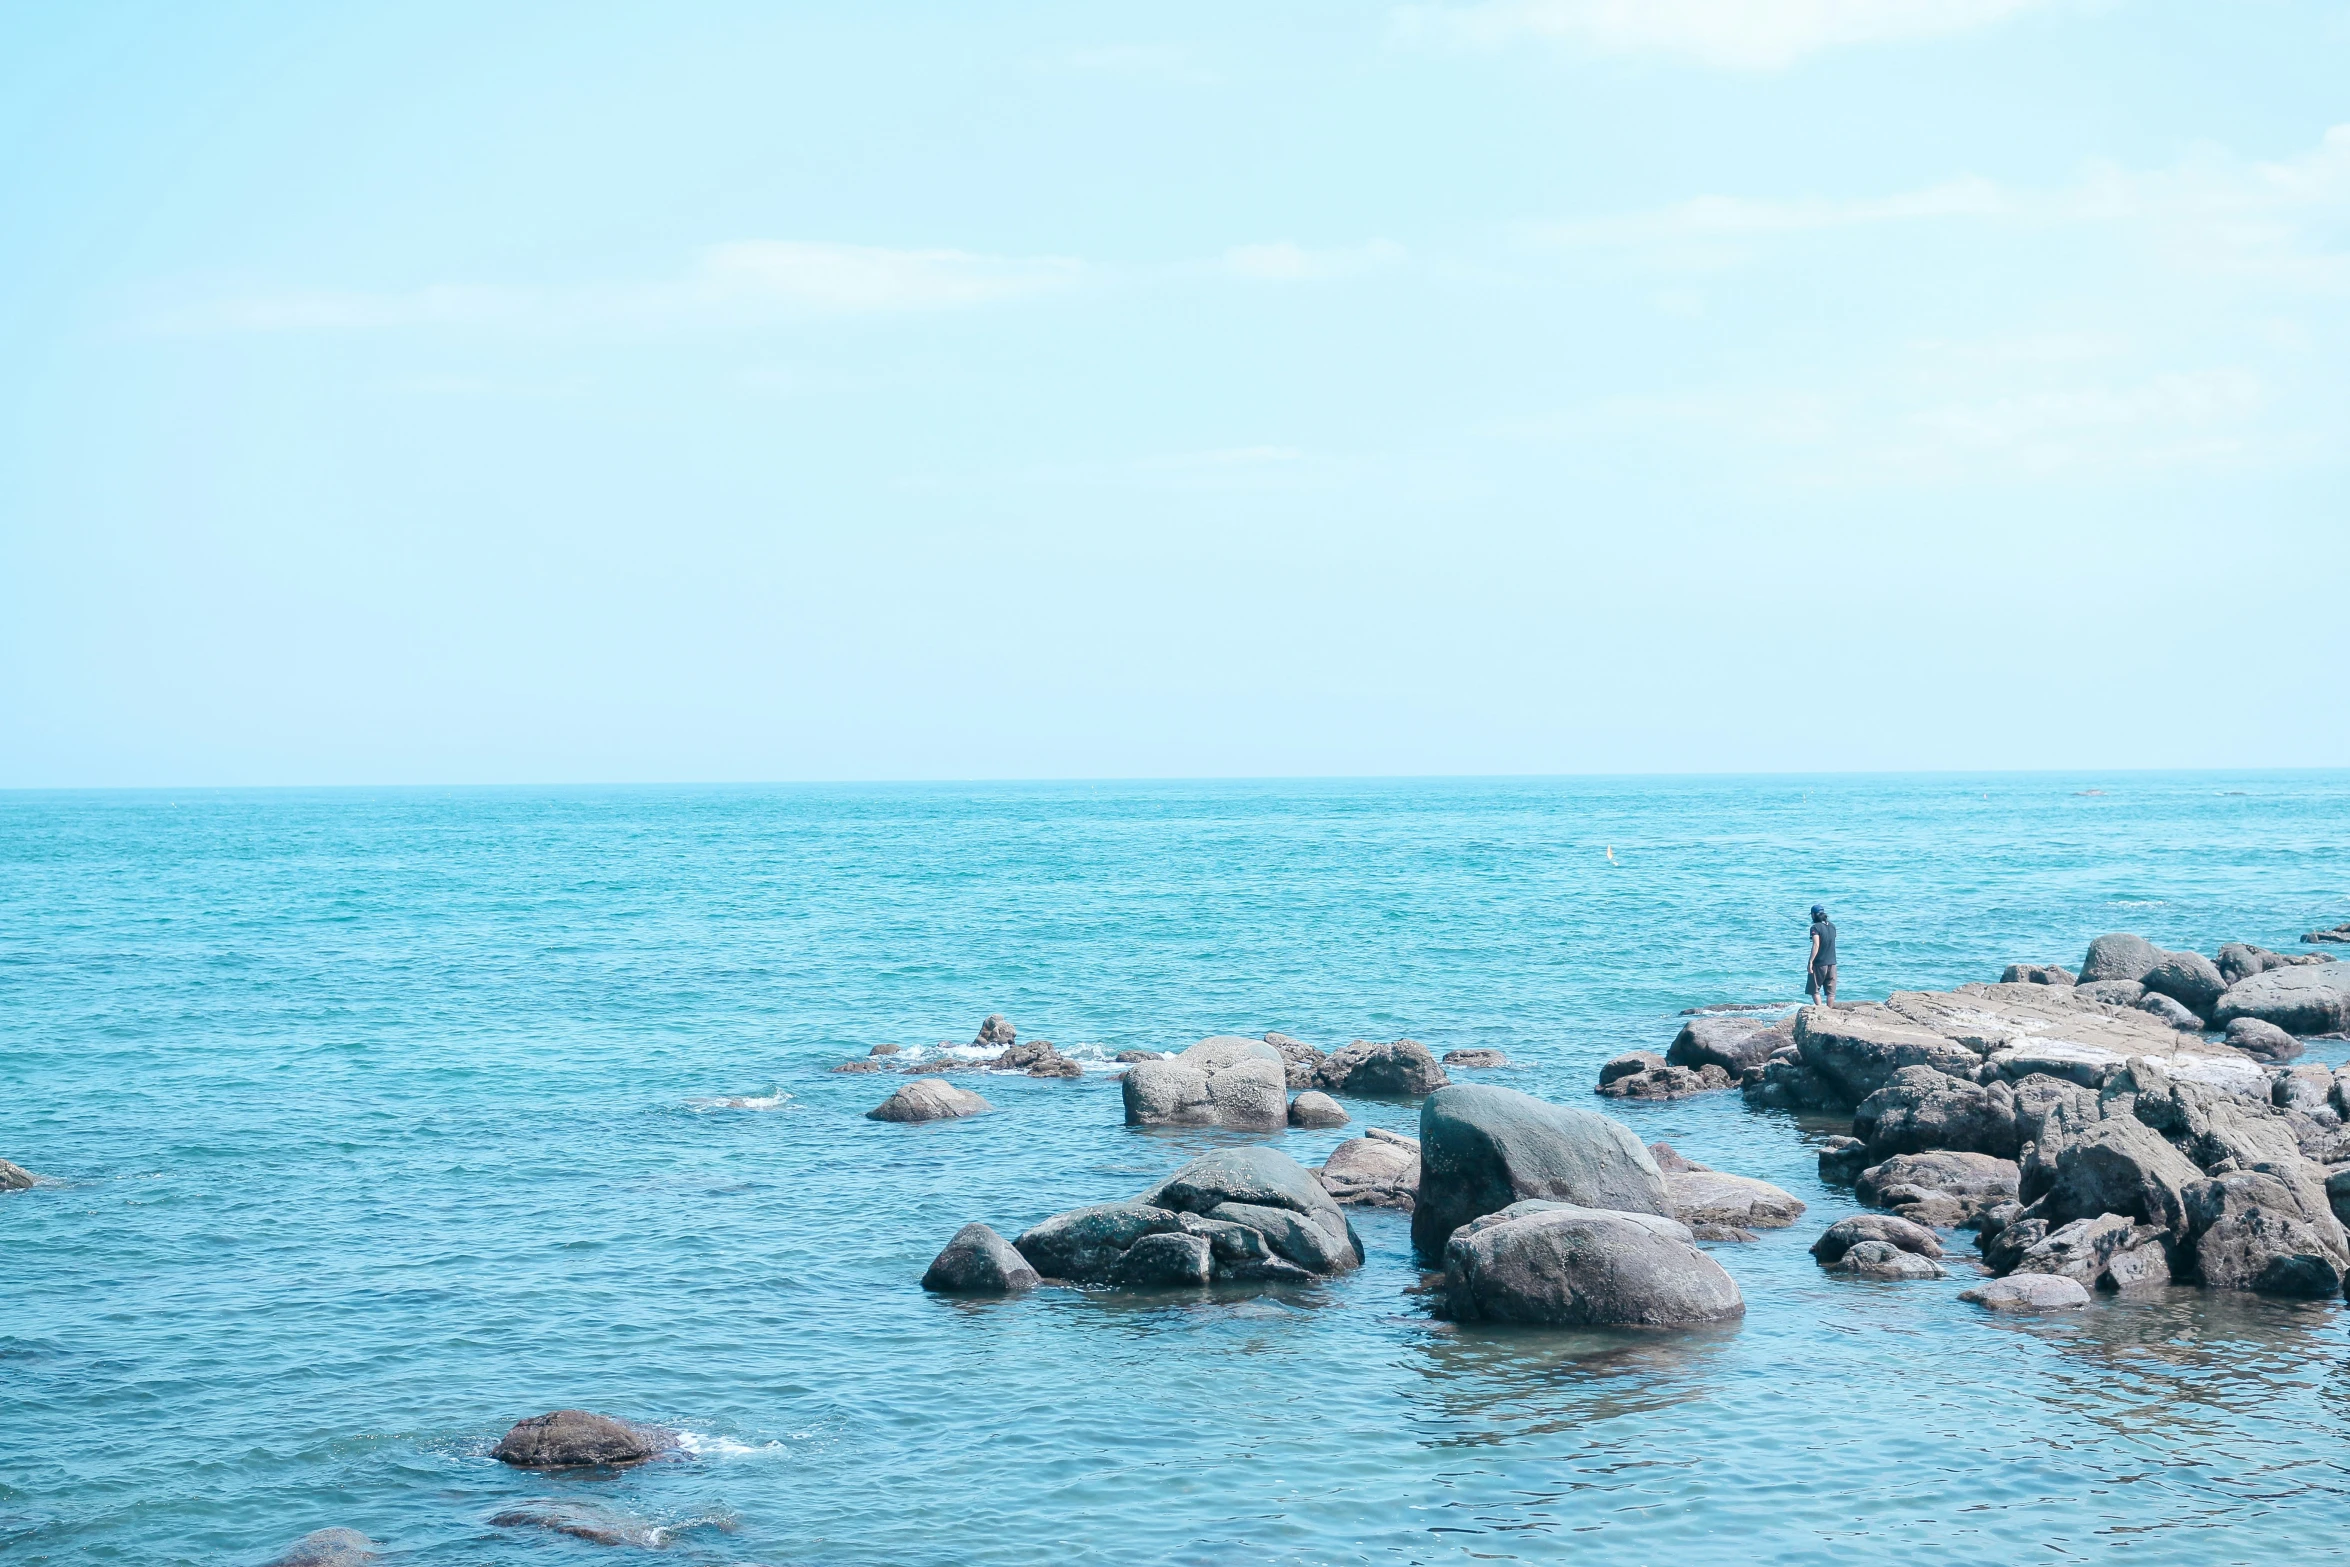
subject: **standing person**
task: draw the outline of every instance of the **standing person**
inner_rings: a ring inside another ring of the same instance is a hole
[[[1836,986],[1836,929],[1823,905],[1814,904],[1810,912],[1810,954],[1807,972],[1807,994],[1827,1005],[1834,1006]]]

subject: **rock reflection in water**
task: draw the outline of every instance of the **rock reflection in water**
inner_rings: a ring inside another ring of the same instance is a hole
[[[1449,1324],[1430,1327],[1413,1346],[1413,1368],[1426,1382],[1423,1439],[1431,1446],[1484,1446],[1504,1444],[1520,1437],[1574,1430],[1626,1416],[1651,1414],[1708,1395],[1737,1325],[1660,1332],[1614,1329],[1550,1330]]]

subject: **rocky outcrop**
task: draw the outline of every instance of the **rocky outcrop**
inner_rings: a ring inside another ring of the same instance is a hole
[[[1897,1156],[1864,1170],[1856,1183],[1856,1195],[1865,1203],[1886,1208],[1916,1223],[1933,1227],[1953,1227],[1967,1222],[1983,1210],[2018,1196],[2019,1171],[2016,1162],[1979,1153],[1938,1150]]]
[[[999,1048],[1009,1047],[1016,1043],[1017,1032],[1011,1021],[1002,1014],[990,1014],[982,1023],[973,1041],[974,1045]]]
[[[943,1293],[1001,1295],[1032,1289],[1040,1283],[1040,1276],[1025,1258],[988,1225],[974,1222],[964,1226],[933,1261],[920,1283],[925,1290]]]
[[[2110,1213],[2075,1221],[2050,1232],[2027,1247],[2013,1265],[2013,1273],[2057,1275],[2071,1278],[2089,1287],[2119,1290],[2171,1282],[2170,1232]]]
[[[1134,1064],[1122,1078],[1125,1118],[1128,1125],[1219,1126],[1240,1130],[1273,1131],[1287,1127],[1287,1067],[1277,1049],[1261,1040],[1220,1035],[1199,1042],[1172,1058]]]
[[[1278,1150],[1260,1146],[1220,1150],[1193,1161],[1133,1201],[1081,1208],[1049,1218],[1014,1240],[1014,1247],[1045,1281],[1133,1288],[1195,1286],[1213,1282],[1304,1282],[1360,1266],[1362,1249],[1337,1204],[1311,1173]]]
[[[1853,1135],[1864,1141],[1873,1160],[1936,1149],[1979,1152],[2005,1159],[2015,1158],[2018,1146],[2013,1089],[2003,1081],[1986,1086],[1923,1065],[1898,1069],[1881,1088],[1860,1103],[1854,1114]]]
[[[2350,923],[2345,923],[2336,927],[2307,933],[2300,938],[2304,943],[2350,943]]]
[[[1666,1063],[1696,1071],[1710,1065],[1721,1069],[1733,1083],[1749,1069],[1762,1065],[1773,1053],[1793,1040],[1792,1019],[1782,1026],[1751,1017],[1734,1015],[1706,1015],[1691,1018],[1674,1038],[1665,1055]]]
[[[1425,1046],[1409,1038],[1389,1042],[1357,1040],[1324,1058],[1313,1070],[1314,1085],[1327,1091],[1366,1097],[1420,1097],[1445,1087],[1450,1080]]]
[[[1794,1223],[1805,1210],[1805,1204],[1784,1190],[1763,1181],[1707,1169],[1693,1168],[1664,1174],[1675,1217],[1683,1223],[1697,1228],[1724,1227],[1744,1229],[1782,1228]]]
[[[1650,1214],[1605,1210],[1539,1200],[1518,1202],[1464,1224],[1451,1235],[1444,1249],[1446,1314],[1457,1320],[1567,1327],[1630,1326],[1661,1328],[1724,1322],[1743,1316],[1744,1304],[1735,1281],[1693,1244],[1688,1229],[1677,1221]]]
[[[942,1078],[926,1077],[907,1082],[881,1104],[866,1113],[866,1118],[883,1122],[914,1123],[965,1117],[990,1112],[995,1107],[978,1094],[959,1088]]]
[[[2234,1170],[2190,1185],[2185,1192],[2186,1233],[2193,1239],[2195,1273],[2206,1286],[2317,1298],[2341,1296],[2346,1270],[2350,1270],[2350,1239],[2329,1206],[2325,1185],[2287,1164]]]
[[[2078,982],[2084,984],[2110,980],[2141,981],[2167,955],[2164,950],[2136,935],[2117,933],[2101,936],[2092,942],[2078,971]]]
[[[1711,1064],[1695,1069],[1661,1063],[1653,1053],[1639,1052],[1637,1059],[1660,1064],[1635,1071],[1621,1071],[1622,1065],[1636,1057],[1619,1057],[1607,1064],[1602,1073],[1614,1068],[1615,1076],[1604,1076],[1596,1091],[1604,1097],[1652,1100],[1671,1100],[1729,1088],[1736,1081],[1722,1068]]]
[[[2215,965],[2225,981],[2230,986],[2252,975],[2279,967],[2303,965],[2332,961],[2330,955],[2321,953],[2302,953],[2282,954],[2250,944],[2230,943],[2219,948]]]
[[[2198,1019],[2209,1017],[2222,993],[2228,988],[2227,982],[2212,962],[2194,951],[2166,952],[2157,963],[2139,978],[2147,991],[2168,997],[2181,1005]]]
[[[1944,1252],[1934,1230],[1896,1216],[1884,1214],[1863,1214],[1846,1218],[1830,1226],[1809,1250],[1821,1267],[1832,1266],[1855,1246],[1864,1243],[1882,1243],[1927,1259],[1940,1259]]]
[[[2078,976],[2072,971],[2053,965],[2019,963],[2008,965],[2002,974],[2000,984],[2032,984],[2069,987],[2076,984]]]
[[[1500,1050],[1488,1048],[1460,1048],[1447,1051],[1439,1063],[1446,1068],[1491,1069],[1506,1067],[1509,1063],[1505,1054]]]
[[[2090,1293],[2078,1280],[2055,1274],[2030,1274],[1995,1279],[1960,1292],[1958,1299],[2001,1313],[2021,1313],[2079,1309],[2090,1304]]]
[[[539,1468],[615,1467],[641,1462],[676,1447],[672,1434],[577,1409],[564,1409],[523,1420],[511,1428],[489,1456],[516,1467]]]
[[[1284,1063],[1287,1087],[1292,1090],[1302,1090],[1313,1087],[1315,1069],[1325,1058],[1324,1052],[1283,1033],[1269,1031],[1262,1039],[1280,1054]]]
[[[36,1184],[39,1178],[29,1171],[4,1159],[0,1159],[0,1191],[11,1191],[28,1189]]]
[[[2032,1202],[2053,1231],[2078,1219],[2117,1214],[2170,1233],[2184,1233],[2186,1187],[2201,1179],[2203,1173],[2155,1130],[2130,1116],[2095,1121],[2064,1140],[2051,1161],[2040,1151],[2049,1173],[2047,1190]]]
[[[378,1559],[374,1541],[359,1531],[347,1528],[333,1527],[318,1530],[304,1536],[270,1561],[267,1567],[364,1567]]]
[[[2240,1018],[2266,1022],[2290,1034],[2304,1036],[2341,1031],[2350,1026],[2350,964],[2329,963],[2272,968],[2233,984],[2218,998],[2210,1018],[2214,1026],[2225,1029]]]
[[[1060,1054],[1050,1041],[1035,1040],[1009,1046],[986,1064],[989,1070],[1000,1072],[1023,1072],[1032,1077],[1081,1077],[1084,1069],[1079,1063]]]
[[[1420,1177],[1420,1146],[1417,1140],[1379,1128],[1371,1128],[1365,1137],[1341,1142],[1317,1173],[1319,1182],[1341,1206],[1379,1207],[1411,1212],[1415,1206]]]
[[[1863,1240],[1846,1249],[1834,1263],[1828,1265],[1828,1271],[1883,1282],[1898,1282],[1943,1278],[1947,1271],[1934,1261],[1884,1241]]]
[[[1557,1201],[1579,1206],[1667,1216],[1674,1210],[1663,1175],[1641,1141],[1623,1125],[1594,1113],[1552,1105],[1514,1090],[1481,1083],[1443,1088],[1426,1100],[1421,1113],[1421,1172],[1412,1230],[1414,1246],[1424,1258],[1440,1257],[1455,1228],[1525,1199]]]
[[[1326,1129],[1347,1125],[1350,1119],[1345,1110],[1325,1093],[1309,1090],[1299,1094],[1289,1102],[1288,1125],[1301,1129]]]

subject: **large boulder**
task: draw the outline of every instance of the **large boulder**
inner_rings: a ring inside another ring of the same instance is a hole
[[[1069,1283],[1107,1283],[1122,1255],[1145,1236],[1182,1230],[1181,1216],[1170,1210],[1138,1202],[1115,1202],[1085,1206],[1049,1217],[1016,1238],[1012,1245],[1043,1279]]]
[[[1389,1208],[1409,1212],[1415,1207],[1420,1177],[1420,1146],[1418,1141],[1380,1128],[1371,1128],[1366,1136],[1340,1143],[1317,1173],[1318,1180],[1340,1205]]]
[[[1424,1258],[1440,1258],[1455,1228],[1528,1198],[1669,1217],[1674,1207],[1662,1173],[1637,1136],[1620,1123],[1590,1112],[1553,1105],[1508,1088],[1471,1083],[1441,1089],[1424,1103],[1421,1114],[1421,1172],[1412,1230],[1414,1246]]]
[[[2218,999],[2211,1014],[2211,1024],[2224,1029],[2242,1017],[2274,1025],[2290,1034],[2304,1036],[2343,1031],[2350,1023],[2350,963],[2275,967],[2231,985]]]
[[[1811,1254],[1822,1267],[1832,1266],[1855,1246],[1867,1242],[1879,1242],[1930,1259],[1940,1259],[1944,1252],[1934,1230],[1888,1214],[1863,1214],[1845,1218],[1830,1226],[1811,1247]]]
[[[1350,1119],[1345,1110],[1326,1094],[1316,1090],[1308,1090],[1297,1095],[1289,1104],[1288,1125],[1302,1129],[1326,1129],[1347,1125]]]
[[[964,1117],[993,1111],[992,1103],[976,1093],[959,1088],[942,1078],[926,1077],[907,1082],[881,1104],[866,1113],[866,1118],[884,1122],[915,1123]]]
[[[677,1446],[672,1434],[578,1409],[563,1409],[523,1420],[511,1428],[489,1456],[511,1466],[535,1468],[614,1467],[641,1462]]]
[[[1285,1063],[1286,1087],[1292,1090],[1302,1090],[1313,1087],[1315,1069],[1325,1057],[1324,1052],[1283,1033],[1269,1031],[1262,1039],[1279,1053]]]
[[[2048,1190],[2037,1200],[2052,1230],[2079,1219],[2115,1213],[2176,1235],[2186,1233],[2185,1188],[2202,1179],[2202,1172],[2149,1125],[2127,1116],[2103,1119],[2078,1129],[2055,1154]]]
[[[2148,991],[2170,997],[2199,1018],[2208,1017],[2228,984],[2214,964],[2198,953],[2186,950],[2167,953],[2139,979]]]
[[[1946,1228],[1963,1224],[1988,1208],[2018,1196],[2019,1169],[2014,1161],[1974,1152],[1939,1150],[1899,1155],[1862,1171],[1854,1188],[1861,1202],[1888,1209],[1921,1225]]]
[[[935,1292],[998,1295],[1033,1289],[1040,1283],[1040,1275],[1026,1259],[989,1226],[975,1222],[963,1226],[931,1264],[921,1281],[922,1288]]]
[[[1793,1224],[1807,1205],[1786,1191],[1761,1180],[1710,1170],[1694,1168],[1666,1173],[1665,1178],[1676,1217],[1685,1224],[1698,1227],[1726,1227],[1746,1229],[1780,1228]]]
[[[317,1530],[297,1540],[269,1563],[267,1567],[363,1567],[378,1560],[374,1542],[365,1534],[349,1528],[334,1527]]]
[[[1897,1070],[1882,1088],[1861,1102],[1855,1113],[1852,1134],[1866,1142],[1871,1156],[1879,1160],[1898,1154],[1941,1149],[1978,1152],[2012,1160],[2018,1147],[2013,1088],[2003,1081],[1987,1086],[1950,1076],[1926,1065]]]
[[[2090,1286],[2117,1290],[2168,1283],[2173,1275],[2168,1232],[2118,1214],[2106,1214],[2074,1221],[2050,1232],[2028,1247],[2012,1266],[2015,1273],[2062,1275]]]
[[[2118,933],[2100,936],[2092,942],[2078,972],[2078,982],[2084,984],[2110,980],[2142,981],[2167,955],[2164,950],[2136,935]]]
[[[1666,1051],[1666,1063],[1695,1070],[1710,1065],[1719,1067],[1735,1080],[1750,1067],[1759,1066],[1792,1036],[1759,1019],[1732,1015],[1713,1015],[1690,1018]]]
[[[1444,1249],[1446,1308],[1453,1319],[1565,1327],[1629,1326],[1668,1327],[1724,1322],[1743,1316],[1744,1304],[1735,1281],[1694,1245],[1685,1225],[1660,1216],[1528,1200],[1479,1217],[1455,1230]]]
[[[2280,1063],[2297,1058],[2306,1050],[2301,1041],[2275,1024],[2251,1016],[2237,1016],[2226,1025],[2222,1041],[2227,1045],[2263,1062]]]
[[[1051,1217],[1017,1238],[1013,1246],[1046,1281],[1126,1287],[1174,1287],[1211,1282],[1304,1282],[1361,1265],[1362,1249],[1336,1202],[1310,1171],[1273,1148],[1257,1146],[1220,1150],[1193,1161],[1131,1202],[1094,1205]]]
[[[35,1185],[39,1178],[29,1171],[4,1159],[0,1159],[0,1191],[10,1191],[28,1189]]]
[[[2331,1209],[2322,1173],[2314,1180],[2294,1166],[2266,1166],[2235,1170],[2189,1185],[2184,1192],[2188,1232],[2193,1236],[2195,1272],[2207,1286],[2306,1297],[2338,1297],[2350,1264],[2350,1239]]]
[[[2004,1314],[2078,1309],[2089,1305],[2091,1297],[2087,1288],[2077,1279],[2055,1274],[2027,1274],[1998,1278],[1960,1292],[1958,1299]]]
[[[1388,1042],[1357,1040],[1324,1058],[1314,1069],[1314,1085],[1327,1091],[1370,1097],[1420,1097],[1446,1086],[1450,1079],[1425,1046],[1409,1038]]]
[[[1278,1131],[1287,1126],[1287,1066],[1278,1050],[1261,1040],[1219,1035],[1202,1041],[1171,1058],[1134,1064],[1122,1078],[1125,1120],[1130,1125],[1221,1126],[1235,1130]]]

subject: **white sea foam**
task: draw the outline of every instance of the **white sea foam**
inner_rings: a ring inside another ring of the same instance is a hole
[[[767,1111],[785,1108],[794,1096],[772,1085],[765,1094],[739,1096],[698,1098],[687,1101],[687,1108],[700,1112],[727,1110],[750,1111]]]
[[[674,1434],[681,1450],[698,1458],[731,1458],[757,1455],[782,1448],[784,1443],[775,1440],[759,1443],[746,1443],[730,1437],[678,1429]]]

